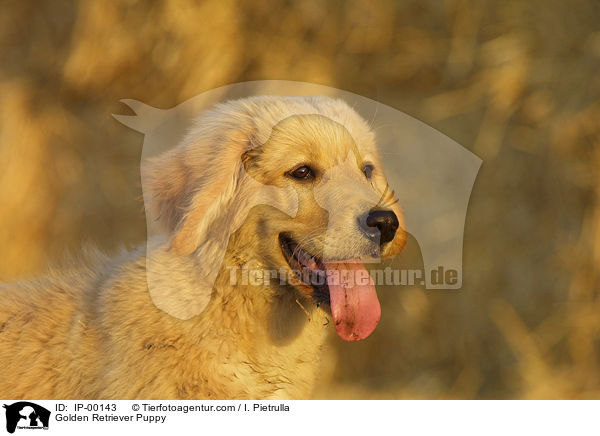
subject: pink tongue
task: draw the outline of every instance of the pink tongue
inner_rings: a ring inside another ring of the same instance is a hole
[[[381,310],[373,280],[364,266],[360,259],[350,259],[339,262],[326,262],[325,266],[327,271],[331,310],[338,335],[346,341],[356,341],[364,339],[374,330],[380,318]]]

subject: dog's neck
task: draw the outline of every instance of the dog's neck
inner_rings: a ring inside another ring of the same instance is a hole
[[[250,363],[259,369],[261,374],[280,374],[282,367],[291,379],[297,374],[296,386],[302,386],[306,398],[308,386],[312,384],[317,373],[319,359],[329,323],[328,315],[309,299],[303,298],[288,285],[280,285],[277,279],[266,281],[249,276],[251,268],[247,263],[242,269],[239,258],[227,252],[213,284],[210,288],[203,286],[203,278],[198,275],[197,258],[191,257],[184,258],[173,256],[165,245],[148,253],[146,259],[148,289],[154,304],[164,312],[183,321],[187,326],[188,340],[201,346],[214,343],[236,351],[220,357],[223,372]],[[265,375],[267,385],[273,382]],[[257,265],[257,272],[263,267]]]
[[[310,394],[318,373],[323,346],[329,323],[328,315],[309,300],[303,300],[291,289],[272,283],[268,285],[262,284],[243,283],[238,275],[237,285],[231,286],[231,268],[222,270],[217,279],[212,301],[207,309],[206,320],[221,317],[222,323],[228,327],[219,331],[220,335],[229,336],[238,346],[238,355],[241,361],[252,362],[253,367],[260,373],[266,389],[271,391],[267,398],[307,398]]]
[[[314,344],[318,346],[323,340],[324,332],[329,322],[328,315],[309,298],[298,293],[291,285],[281,282],[277,271],[272,269],[266,269],[263,265],[248,263],[241,266],[235,256],[227,256],[216,281],[214,297],[216,303],[221,304],[226,311],[230,306],[237,308],[244,307],[256,324],[260,324],[266,339],[274,346],[285,346],[290,344],[306,335],[311,336]]]

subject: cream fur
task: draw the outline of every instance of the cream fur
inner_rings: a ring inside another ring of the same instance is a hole
[[[364,121],[342,101],[325,98],[260,97],[224,103],[202,115],[185,140],[174,149],[148,163],[142,171],[152,187],[144,199],[164,233],[142,249],[111,258],[93,252],[81,267],[53,270],[43,279],[1,286],[0,327],[0,397],[48,399],[224,399],[309,398],[316,377],[329,315],[315,304],[307,287],[284,285],[231,285],[229,266],[250,265],[268,269],[285,267],[277,240],[278,231],[293,231],[309,249],[317,250],[327,244],[335,255],[353,257],[364,244],[354,229],[356,213],[377,204],[386,185],[372,132]],[[296,160],[312,160],[323,167],[323,178],[317,186],[296,185],[283,175]],[[401,229],[382,255],[393,255],[402,249],[405,239],[402,220]],[[377,168],[372,182],[365,181],[358,164],[361,159],[373,162]],[[344,204],[343,213],[326,215],[323,205]],[[257,191],[266,185],[273,188],[266,199]],[[281,211],[295,207],[297,213],[292,217]],[[392,202],[389,206],[401,218],[400,208]]]

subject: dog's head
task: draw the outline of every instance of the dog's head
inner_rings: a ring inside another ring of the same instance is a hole
[[[259,265],[268,270],[287,271],[287,283],[275,287],[281,292],[293,292],[331,309],[338,334],[345,340],[359,340],[369,335],[379,321],[380,309],[373,282],[362,263],[366,260],[395,255],[403,248],[406,238],[402,213],[385,177],[373,134],[364,120],[344,102],[324,97],[295,98],[289,97],[259,97],[226,103],[203,115],[180,146],[152,161],[148,167],[153,189],[148,200],[156,217],[170,236],[170,249],[179,256],[195,256],[209,275],[222,268],[223,251],[227,245],[239,261],[259,260]]]

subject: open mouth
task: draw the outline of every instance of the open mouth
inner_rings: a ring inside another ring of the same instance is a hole
[[[359,258],[354,258],[343,260],[327,261],[306,251],[291,236],[284,234],[279,234],[279,240],[283,255],[291,269],[304,286],[312,287],[312,296],[318,306],[321,302],[329,304],[337,333],[343,339],[347,341],[355,341],[363,339],[370,335],[375,328],[380,318],[381,310],[373,280]]]
[[[280,233],[279,240],[283,254],[294,275],[306,285],[312,288],[312,296],[318,305],[323,304],[330,304],[330,297],[325,264],[320,257],[311,254],[306,251],[296,242],[289,236]]]

